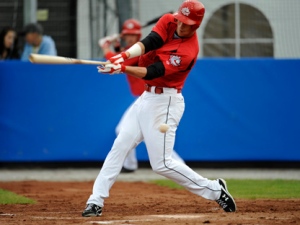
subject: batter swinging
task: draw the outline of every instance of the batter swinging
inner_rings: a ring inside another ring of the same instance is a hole
[[[109,59],[111,63],[97,69],[102,73],[115,74],[126,73],[145,80],[146,84],[145,91],[136,101],[129,110],[119,134],[115,140],[113,145],[93,186],[93,191],[81,216],[101,216],[105,198],[109,197],[109,191],[121,170],[124,161],[128,152],[143,140],[146,145],[151,166],[153,171],[170,179],[197,195],[216,202],[227,212],[236,212],[236,204],[227,189],[226,182],[222,179],[210,180],[199,175],[186,165],[173,159],[172,155],[177,127],[183,114],[185,106],[184,99],[181,92],[186,78],[196,61],[199,49],[198,41],[196,30],[201,24],[205,11],[204,5],[196,0],[186,0],[181,5],[176,13],[164,15],[157,23],[148,36],[124,52]],[[123,61],[140,55],[139,66],[124,66]],[[160,133],[159,126],[164,123],[170,127],[166,133]]]

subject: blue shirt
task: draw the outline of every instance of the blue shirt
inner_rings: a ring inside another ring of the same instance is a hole
[[[45,35],[44,35],[42,39],[42,41],[39,47],[39,48],[38,52],[35,52],[38,54],[51,55],[56,56],[57,54],[57,52],[54,40],[49,36]],[[24,47],[23,54],[22,52],[21,59],[23,61],[29,61],[29,57],[31,53],[36,53],[33,51],[33,46],[26,43]]]

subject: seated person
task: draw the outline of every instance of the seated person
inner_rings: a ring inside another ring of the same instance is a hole
[[[16,59],[20,59],[20,56],[18,46],[18,39],[17,34],[14,28],[7,26],[2,29],[0,33],[0,60],[7,60]]]
[[[54,40],[49,36],[45,35],[43,35],[43,28],[40,24],[36,23],[31,23],[27,25],[26,25],[23,32],[21,33],[26,36],[25,37],[26,44],[25,44],[23,52],[21,56],[21,60],[26,61],[28,61],[31,53],[32,53],[57,56],[57,52]]]

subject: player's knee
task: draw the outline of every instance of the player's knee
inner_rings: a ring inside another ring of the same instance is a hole
[[[169,171],[170,167],[169,169],[169,166],[171,162],[171,160],[163,160],[159,162],[154,165],[152,165],[152,169],[155,173],[163,175],[165,172]]]

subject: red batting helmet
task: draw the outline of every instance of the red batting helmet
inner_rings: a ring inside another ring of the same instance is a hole
[[[135,34],[141,36],[142,32],[141,34],[141,26],[139,22],[140,21],[138,21],[134,19],[130,19],[126,20],[123,24],[121,33],[122,35],[131,34]]]
[[[204,5],[200,2],[196,0],[185,0],[181,5],[178,10],[178,11],[174,13],[174,17],[185,24],[190,25],[194,25],[196,30],[199,27],[203,19],[205,13],[205,9]]]

